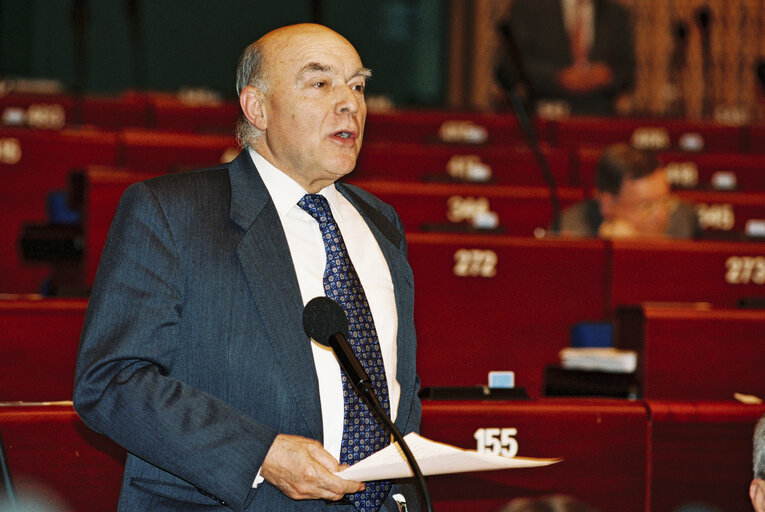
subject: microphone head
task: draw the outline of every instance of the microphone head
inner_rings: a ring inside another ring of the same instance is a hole
[[[706,30],[710,24],[711,18],[711,12],[708,6],[702,6],[696,10],[694,14],[697,22],[702,29]]]
[[[303,324],[306,334],[317,342],[325,346],[329,346],[329,339],[334,335],[340,333],[346,336],[348,324],[346,315],[341,306],[331,299],[327,297],[315,297],[308,302],[305,307],[303,313]]]
[[[679,41],[684,42],[687,40],[687,35],[688,29],[686,23],[681,21],[677,21],[673,26],[673,31],[675,36]]]

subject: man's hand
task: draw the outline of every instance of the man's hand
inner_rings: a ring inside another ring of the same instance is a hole
[[[345,480],[338,477],[332,473],[343,469],[330,453],[326,451],[318,441],[302,437],[280,434],[275,439],[266,456],[261,468],[261,476],[281,490],[284,494],[293,499],[313,499],[340,500],[345,495],[363,491],[364,483]]]
[[[560,71],[557,78],[560,85],[572,93],[579,94],[583,94],[607,87],[614,81],[613,73],[607,65],[601,62],[593,63],[579,63],[568,67]]]

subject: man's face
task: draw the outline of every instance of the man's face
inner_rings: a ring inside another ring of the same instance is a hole
[[[302,29],[294,28],[283,33],[278,33],[267,43],[265,55],[267,89],[263,101],[265,133],[255,147],[263,156],[310,192],[315,192],[354,170],[361,146],[366,113],[364,90],[369,72],[364,68],[356,51],[344,38],[326,28],[309,26]]]
[[[651,174],[641,178],[625,180],[617,196],[606,194],[607,200],[601,199],[601,210],[605,219],[609,221],[628,222],[634,230],[636,236],[651,237],[662,236],[667,227],[674,202],[664,169],[659,169]]]

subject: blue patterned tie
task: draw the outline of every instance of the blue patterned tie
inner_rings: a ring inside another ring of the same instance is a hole
[[[368,302],[362,286],[348,253],[340,231],[332,215],[329,204],[324,196],[317,194],[306,194],[297,204],[319,223],[325,248],[327,262],[323,279],[325,294],[339,304],[347,315],[348,323],[348,333],[347,340],[369,376],[380,404],[390,414],[388,388],[378,339]],[[354,390],[343,371],[342,378],[344,401],[344,427],[341,447],[340,462],[352,465],[388,445],[391,441],[384,428]],[[389,481],[367,482],[365,491],[348,496],[359,512],[378,511],[391,486]]]

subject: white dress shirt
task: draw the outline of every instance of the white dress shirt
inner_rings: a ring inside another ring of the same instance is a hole
[[[339,226],[351,260],[358,274],[368,300],[379,339],[389,391],[389,400],[392,419],[395,420],[400,394],[400,386],[396,378],[397,352],[397,315],[393,285],[388,265],[374,236],[361,215],[345,197],[337,191],[333,183],[319,192],[328,199],[333,216]],[[300,185],[275,167],[254,150],[250,149],[250,155],[275,205],[286,236],[304,304],[318,296],[324,296],[323,277],[326,264],[326,256],[319,226],[316,220],[296,204],[307,193]],[[311,340],[312,350],[318,378],[324,437],[323,444],[326,450],[338,460],[342,441],[344,410],[341,371],[333,351]]]
[[[564,24],[567,31],[571,33],[574,28],[577,18],[581,20],[582,26],[582,35],[585,48],[590,48],[593,42],[595,33],[595,19],[594,4],[593,0],[561,0]]]

